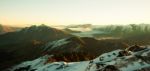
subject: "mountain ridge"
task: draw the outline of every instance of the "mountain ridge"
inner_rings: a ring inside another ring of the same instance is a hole
[[[38,58],[32,61],[27,61],[13,67],[8,70],[12,71],[14,70],[18,71],[21,70],[25,70],[25,69],[29,71],[33,70],[40,71],[63,71],[61,70],[66,71],[149,71],[150,67],[150,63],[149,65],[150,59],[149,61],[150,46],[144,46],[137,48],[134,48],[137,46],[132,46],[128,48],[133,48],[138,49],[138,50],[139,51],[134,51],[126,49],[127,50],[120,50],[120,49],[109,52],[102,54],[99,56],[91,60],[86,61],[74,62],[66,62],[62,61],[58,62],[49,62],[47,63],[48,58],[50,58],[53,56],[48,55]],[[130,55],[126,55],[124,52],[122,55],[123,56],[119,56],[122,51],[124,51],[128,53]],[[139,48],[142,48],[143,49],[140,49]]]

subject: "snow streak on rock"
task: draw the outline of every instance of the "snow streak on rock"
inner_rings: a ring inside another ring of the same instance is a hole
[[[67,38],[63,38],[65,39],[57,40],[52,42],[48,42],[45,47],[45,51],[46,50],[48,49],[48,50],[54,49],[55,49],[60,46],[63,45],[64,45],[70,42],[71,41],[67,41]],[[51,48],[49,49],[49,48],[51,45]]]

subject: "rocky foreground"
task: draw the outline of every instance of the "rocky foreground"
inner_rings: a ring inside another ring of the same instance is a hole
[[[130,47],[123,50],[119,50],[121,49],[116,50],[106,53],[105,53],[94,59],[89,61],[75,62],[51,62],[47,60],[53,56],[51,55],[46,55],[42,57],[36,59],[32,61],[27,61],[20,64],[12,67],[12,68],[7,69],[7,71],[150,71],[150,46],[139,46],[135,45]]]

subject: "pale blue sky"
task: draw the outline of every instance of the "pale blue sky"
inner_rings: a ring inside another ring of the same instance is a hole
[[[150,0],[0,0],[0,22],[1,24],[10,25],[16,25],[21,26],[25,25],[38,24],[44,23],[50,25],[61,25],[80,24],[89,23],[98,25],[103,24],[101,25],[108,24],[122,24],[141,23],[150,23]]]

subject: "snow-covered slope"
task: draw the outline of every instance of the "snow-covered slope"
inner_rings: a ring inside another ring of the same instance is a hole
[[[69,63],[61,61],[63,62],[55,62],[47,63],[48,58],[52,57],[48,55],[45,56],[41,57],[32,61],[27,61],[15,66],[14,67],[9,69],[11,71],[23,71],[23,70],[27,71],[25,70],[30,71],[35,71],[33,70],[40,71],[81,71],[85,70],[88,65],[89,61],[77,62],[71,62]]]
[[[124,54],[120,56],[120,52],[122,52],[121,50],[111,51],[113,52],[103,54],[97,58],[93,60],[92,64],[90,68],[91,69],[95,69],[95,67],[101,71],[106,70],[106,68],[113,69],[115,69],[115,71],[132,71],[139,70],[143,68],[148,68],[146,67],[150,68],[150,56],[149,58],[150,54],[149,56],[150,52],[150,48],[145,48],[141,50],[136,52],[129,51],[125,51],[129,54],[127,56],[125,52]]]
[[[94,59],[89,61],[75,62],[57,62],[47,62],[48,58],[52,57],[47,55],[42,57],[41,57],[32,61],[30,61],[24,62],[11,68],[10,67],[10,71],[23,71],[21,70],[30,71],[149,71],[150,67],[150,48],[149,46],[147,47],[133,48],[136,46],[133,46],[129,48],[131,49],[123,50],[118,50],[120,49],[111,52],[105,53]],[[136,50],[138,51],[129,50],[132,49]]]

